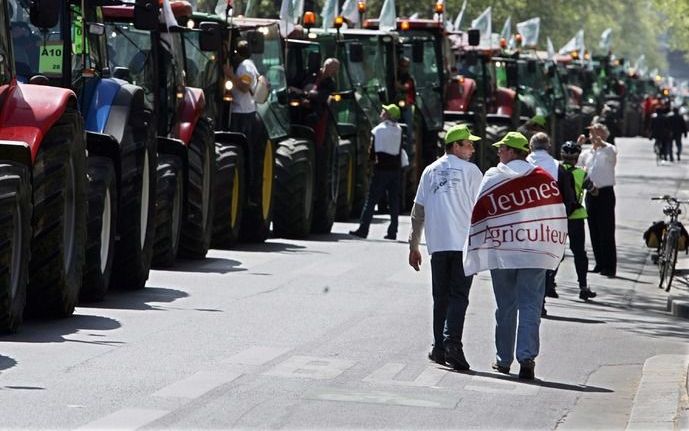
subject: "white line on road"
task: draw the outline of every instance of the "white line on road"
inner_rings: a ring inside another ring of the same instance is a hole
[[[363,379],[364,382],[380,384],[389,384],[405,386],[422,387],[437,387],[438,383],[447,375],[447,371],[434,367],[427,367],[413,380],[399,380],[395,378],[400,372],[406,368],[406,364],[394,363],[388,363]]]
[[[148,424],[166,415],[171,412],[165,410],[141,409],[132,408],[130,409],[123,409],[104,417],[89,423],[77,429],[80,430],[95,430],[99,429],[104,430],[135,430]]]
[[[427,408],[433,408],[454,409],[457,405],[460,397],[456,394],[416,394],[413,396],[409,396],[397,393],[384,392],[380,391],[352,391],[344,389],[329,388],[312,390],[305,394],[305,399],[345,402],[353,402],[392,405]]]
[[[330,379],[335,378],[354,365],[354,361],[335,359],[324,357],[302,356],[293,356],[275,367],[264,374],[273,376],[318,379]]]
[[[224,364],[245,365],[263,365],[288,352],[292,349],[290,348],[280,348],[260,346],[254,346],[238,353],[221,362]]]
[[[200,371],[189,377],[167,386],[152,394],[154,397],[171,398],[178,398],[195,399],[212,390],[222,385],[230,382],[240,377],[243,373],[228,371]]]

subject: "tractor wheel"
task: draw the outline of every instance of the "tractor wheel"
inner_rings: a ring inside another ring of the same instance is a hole
[[[230,248],[238,241],[245,198],[245,189],[244,152],[241,146],[233,145],[224,145],[216,143],[216,157],[218,169],[214,192],[214,200],[213,243],[214,247],[225,249]]]
[[[150,127],[127,127],[121,146],[121,171],[118,220],[118,239],[116,243],[113,277],[112,285],[124,289],[140,289],[144,287],[149,275],[155,237],[155,199],[157,185],[155,175],[157,162],[156,139]],[[130,118],[136,118],[137,114],[133,113]]]
[[[316,170],[315,191],[314,208],[311,231],[317,234],[326,234],[330,232],[335,219],[338,198],[339,178],[338,149],[338,136],[334,124],[330,124],[329,128],[326,132],[324,143],[321,147],[316,149]]]
[[[207,119],[200,119],[196,126],[191,139],[188,153],[189,157],[188,161],[187,207],[183,221],[179,249],[180,255],[190,258],[201,259],[205,257],[211,243],[213,216],[214,218],[212,193],[215,181],[216,167],[214,136],[212,125]]]
[[[85,301],[101,301],[109,288],[113,265],[117,214],[117,190],[115,169],[111,160],[104,157],[88,157],[87,162],[88,184],[87,239],[86,244],[86,258],[83,283],[79,298]]]
[[[33,235],[30,268],[31,275],[27,295],[27,313],[34,315],[64,317],[72,314],[78,300],[82,283],[85,258],[87,199],[87,182],[85,136],[82,117],[72,108],[68,108],[63,116],[46,134],[37,155],[33,169]]]
[[[250,201],[245,207],[242,217],[242,227],[240,231],[240,240],[250,242],[262,242],[266,240],[270,234],[270,226],[273,216],[273,206],[274,178],[276,159],[275,148],[273,142],[269,139],[265,137],[265,146],[262,152],[257,152],[256,157],[260,157],[261,163],[257,177],[260,178],[260,182],[253,193],[249,190],[248,197]]]
[[[277,150],[275,204],[273,224],[275,236],[291,238],[303,238],[309,235],[311,228],[313,213],[313,202],[315,173],[315,156],[312,143],[306,141],[289,139],[280,143]]]
[[[29,274],[29,264],[31,248],[31,186],[29,170],[24,166],[2,163],[0,167],[0,333],[9,332],[16,332],[22,323],[26,297],[26,292]]]
[[[339,141],[338,152],[339,176],[338,196],[336,214],[336,219],[340,221],[346,221],[350,219],[355,195],[356,170],[355,149],[353,143],[348,139],[344,139]]]
[[[162,154],[158,156],[157,175],[157,183],[155,229],[155,239],[153,249],[153,267],[169,267],[174,265],[179,247],[182,219],[184,215],[183,207],[184,187],[184,170],[182,161],[176,156]]]
[[[355,191],[351,214],[352,217],[359,217],[364,205],[369,186],[369,162],[368,147],[370,142],[370,138],[368,134],[359,134],[357,139],[360,140],[355,153],[356,160],[355,171]]]

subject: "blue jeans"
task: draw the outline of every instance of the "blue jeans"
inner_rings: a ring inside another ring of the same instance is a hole
[[[370,226],[373,216],[375,206],[380,200],[384,193],[387,191],[389,202],[390,219],[390,224],[388,228],[388,235],[392,236],[396,236],[398,228],[400,176],[400,169],[384,170],[374,168],[373,176],[370,183],[367,197],[361,216],[359,231],[368,236]]]
[[[462,338],[465,316],[469,301],[469,294],[473,276],[465,276],[461,251],[439,251],[432,253],[431,258],[433,302],[433,318],[434,346],[443,349],[452,344],[462,348]]]
[[[523,269],[497,269],[491,270],[492,283],[497,305],[495,339],[497,353],[496,358],[499,365],[509,367],[514,359],[516,334],[516,357],[518,362],[536,358],[539,352],[540,343],[539,334],[540,318],[545,289],[545,269],[537,269],[525,268]]]

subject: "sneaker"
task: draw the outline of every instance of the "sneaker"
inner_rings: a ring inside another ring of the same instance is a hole
[[[349,234],[360,238],[365,239],[367,236],[367,234],[358,229],[356,230],[349,231]]]
[[[396,240],[396,233],[395,235],[387,234],[384,237],[384,239],[392,240]]]
[[[520,364],[519,379],[530,380],[535,380],[535,362],[530,359],[519,362]]]
[[[445,354],[445,359],[448,365],[450,365],[453,369],[461,371],[466,371],[470,369],[470,366],[465,357],[462,348],[458,346],[450,346],[446,347]]]
[[[443,349],[434,347],[431,350],[428,355],[429,360],[430,360],[437,363],[441,365],[446,365],[445,355],[445,351]]]
[[[500,373],[505,374],[509,374],[510,372],[510,367],[508,366],[502,366],[496,362],[491,365],[492,369]]]

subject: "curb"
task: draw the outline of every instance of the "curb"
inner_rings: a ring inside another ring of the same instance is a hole
[[[689,319],[689,301],[682,296],[670,295],[667,300],[666,310],[674,316],[685,319]]]
[[[673,430],[677,424],[683,421],[682,414],[684,409],[682,405],[687,400],[687,376],[689,364],[689,355],[658,355],[647,359],[644,363],[641,380],[634,399],[630,416],[626,430]]]

